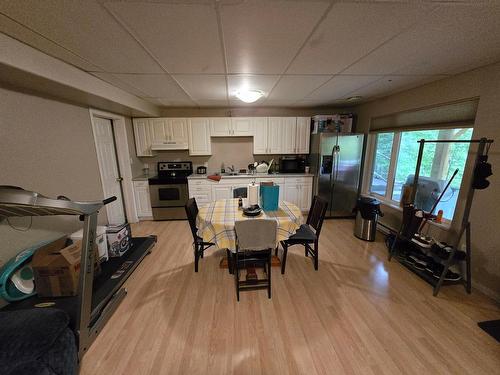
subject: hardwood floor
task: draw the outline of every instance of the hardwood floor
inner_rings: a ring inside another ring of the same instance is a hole
[[[444,287],[438,297],[433,297],[431,287],[395,262],[387,262],[387,252],[381,237],[376,243],[366,243],[352,236],[352,221],[326,220],[321,234],[319,271],[315,273],[310,259],[305,258],[301,247],[291,247],[288,256],[286,274],[282,276],[277,268],[273,268],[272,300],[268,300],[266,290],[241,293],[241,301],[237,304],[233,277],[217,266],[225,251],[210,250],[200,262],[199,274],[194,272],[191,238],[187,222],[143,222],[132,227],[134,235],[158,234],[158,244],[127,282],[128,295],[83,359],[81,374],[383,374],[500,374],[500,345],[476,326],[478,321],[500,318],[500,307],[478,292],[467,295],[462,286]]]

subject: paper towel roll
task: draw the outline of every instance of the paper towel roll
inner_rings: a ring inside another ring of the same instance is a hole
[[[252,183],[248,185],[248,204],[250,205],[254,205],[258,204],[259,200],[258,199],[259,190],[258,186]]]

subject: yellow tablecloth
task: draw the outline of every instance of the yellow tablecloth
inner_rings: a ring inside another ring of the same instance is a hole
[[[236,247],[235,221],[255,219],[252,217],[248,217],[244,215],[242,210],[238,209],[238,199],[225,199],[215,201],[206,206],[200,208],[197,220],[198,235],[206,242],[214,242],[219,249],[229,249],[234,251]],[[277,234],[278,242],[287,239],[294,234],[303,222],[303,217],[299,208],[290,202],[281,201],[277,211],[270,211],[264,212],[256,218],[263,219],[275,219],[277,222]]]

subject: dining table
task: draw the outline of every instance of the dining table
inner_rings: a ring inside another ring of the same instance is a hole
[[[197,216],[197,222],[198,234],[204,241],[214,243],[218,249],[226,249],[232,252],[236,252],[236,241],[235,222],[241,220],[266,219],[275,220],[277,223],[277,246],[281,240],[285,240],[292,236],[304,222],[304,218],[300,209],[295,205],[289,202],[284,201],[280,201],[278,205],[278,209],[274,211],[268,211],[262,210],[261,214],[257,216],[246,216],[238,203],[239,199],[219,199],[199,208],[199,212]],[[243,207],[247,206],[247,199],[243,198]],[[221,266],[225,268],[223,259]]]

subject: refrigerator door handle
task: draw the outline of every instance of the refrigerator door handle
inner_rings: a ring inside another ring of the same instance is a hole
[[[335,151],[335,146],[333,146],[331,154],[332,159],[331,160],[330,178],[330,186],[333,186],[333,180],[332,182],[334,172],[335,170],[335,154],[334,149]]]

